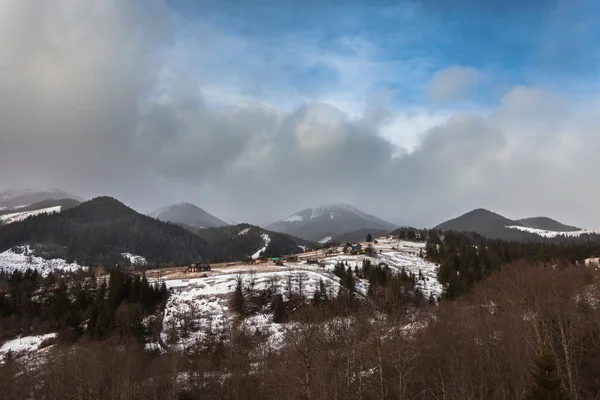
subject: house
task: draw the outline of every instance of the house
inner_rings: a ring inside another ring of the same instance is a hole
[[[285,261],[290,262],[298,262],[298,256],[293,255],[291,256],[287,256],[285,259]]]
[[[200,272],[211,271],[211,267],[208,263],[202,262],[197,262],[189,265],[186,272],[191,273]]]
[[[353,255],[356,255],[361,253],[362,248],[361,244],[357,243],[353,244],[348,243],[344,246],[343,251],[345,254],[349,253]]]

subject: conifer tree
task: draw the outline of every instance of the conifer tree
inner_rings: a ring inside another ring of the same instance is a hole
[[[556,367],[555,362],[552,356],[547,354],[539,355],[535,361],[536,369],[533,374],[534,378],[534,383],[529,390],[524,400],[568,400],[569,398],[562,385],[562,383],[556,373]]]

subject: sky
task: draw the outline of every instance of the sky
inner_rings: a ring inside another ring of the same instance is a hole
[[[0,189],[58,187],[88,198],[108,194],[143,212],[182,201],[192,202],[224,220],[265,224],[323,203],[344,202],[394,223],[429,227],[477,207],[487,208],[512,218],[546,215],[584,228],[600,228],[597,200],[600,190],[595,178],[600,152],[600,2],[593,0],[464,0],[366,1],[216,0],[53,0],[0,0]]]

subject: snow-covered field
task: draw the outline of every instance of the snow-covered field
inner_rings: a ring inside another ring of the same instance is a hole
[[[17,271],[25,271],[28,269],[36,269],[42,276],[46,276],[52,272],[56,271],[67,272],[74,272],[78,270],[87,268],[74,263],[68,263],[62,259],[54,259],[48,260],[35,256],[28,245],[24,245],[6,251],[0,254],[0,270],[10,273]]]
[[[600,230],[590,230],[568,231],[551,231],[520,226],[506,226],[510,229],[515,229],[531,233],[536,234],[543,237],[552,238],[559,236],[572,237],[578,237],[585,234],[600,234]]]
[[[211,335],[226,334],[233,325],[237,315],[228,307],[239,278],[243,279],[243,287],[256,293],[268,288],[282,295],[285,301],[291,296],[302,296],[308,299],[312,298],[322,282],[330,296],[335,296],[340,289],[339,278],[332,273],[336,264],[342,262],[352,268],[361,267],[364,259],[369,259],[374,265],[385,263],[393,270],[399,272],[403,269],[419,278],[419,271],[423,279],[417,279],[417,286],[427,298],[431,294],[437,298],[442,292],[443,288],[437,280],[437,266],[418,256],[419,252],[424,249],[425,243],[389,241],[383,241],[374,245],[375,249],[382,252],[373,256],[336,254],[325,257],[323,253],[318,256],[322,265],[310,264],[302,261],[287,263],[285,267],[266,264],[258,267],[244,265],[228,267],[213,270],[217,275],[187,279],[174,279],[165,281],[171,293],[166,306],[161,337],[163,343],[167,343],[169,347],[182,350],[201,342]],[[276,349],[282,338],[284,330],[291,328],[286,324],[276,324],[272,322],[272,314],[266,311],[247,318],[242,322],[243,326],[267,335],[269,345]],[[368,288],[367,280],[356,279],[356,288],[357,296],[366,296]],[[178,332],[177,337],[173,338],[172,332]]]
[[[34,356],[38,353],[43,342],[47,340],[55,338],[58,335],[55,333],[50,333],[50,334],[31,336],[17,338],[6,342],[0,348],[0,364],[4,363],[7,357],[15,358]]]
[[[163,331],[161,336],[163,343],[172,343],[170,332],[186,332],[185,325],[190,327],[187,332],[176,340],[173,347],[181,350],[203,340],[210,335],[225,334],[234,320],[235,315],[230,311],[229,306],[230,295],[235,289],[237,279],[241,277],[243,281],[243,287],[247,290],[258,292],[270,288],[275,292],[280,293],[284,299],[294,296],[303,296],[307,298],[312,298],[319,287],[321,279],[326,289],[331,291],[332,296],[336,294],[339,288],[338,278],[323,272],[290,269],[289,271],[279,271],[250,274],[230,273],[203,278],[172,280],[165,281],[171,292],[166,307],[163,322]],[[279,334],[284,327],[273,323],[271,314],[259,314],[245,320],[243,324],[248,324],[269,334]]]
[[[37,210],[22,212],[18,212],[2,215],[0,215],[0,223],[7,224],[22,221],[27,218],[33,216],[46,213],[47,214],[59,212],[61,211],[61,206],[56,206],[54,207],[50,207]]]

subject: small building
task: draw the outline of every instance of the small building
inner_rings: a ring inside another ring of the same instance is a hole
[[[287,256],[285,259],[286,262],[298,262],[298,256],[292,255],[291,256]]]
[[[344,246],[343,251],[345,253],[349,253],[353,255],[356,255],[361,253],[362,248],[361,244],[357,243],[353,244],[348,243]]]
[[[189,265],[186,272],[191,273],[202,272],[211,271],[211,267],[208,263],[202,262],[197,262]]]

